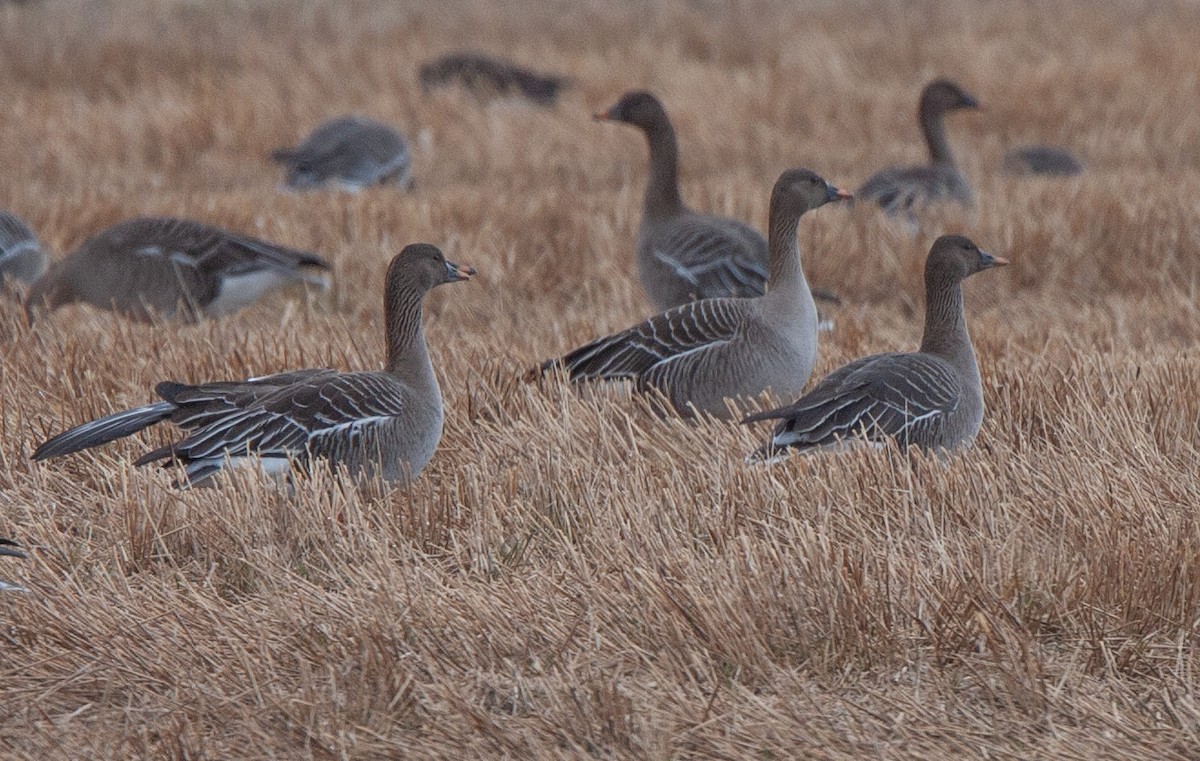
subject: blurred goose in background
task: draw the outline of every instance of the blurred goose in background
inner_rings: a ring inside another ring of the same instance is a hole
[[[401,134],[389,126],[359,115],[350,115],[330,119],[321,123],[295,148],[281,148],[272,152],[271,159],[285,167],[285,187],[294,190],[308,190],[335,183],[347,190],[357,191],[369,186],[391,184],[407,190],[412,187],[411,158],[407,142]]]
[[[800,392],[810,374],[816,357],[818,324],[815,305],[802,269],[796,231],[802,215],[829,202],[851,197],[809,170],[797,169],[784,172],[774,186],[769,206],[770,259],[766,294],[755,298],[719,298],[688,302],[614,335],[601,338],[541,366],[541,373],[559,369],[573,382],[630,380],[639,391],[658,390],[682,416],[691,416],[701,411],[723,419],[731,416],[725,400],[757,396],[768,389],[783,395]]]
[[[419,71],[419,80],[423,91],[427,93],[435,89],[457,83],[474,94],[481,97],[517,95],[543,106],[554,105],[561,91],[571,86],[571,78],[562,76],[538,74],[508,61],[472,52],[461,52],[448,54],[422,65]]]
[[[805,451],[839,448],[857,440],[879,443],[892,438],[902,446],[912,445],[928,450],[952,450],[967,445],[979,431],[984,413],[981,379],[965,319],[961,284],[964,279],[985,269],[1005,265],[1009,262],[980,250],[972,241],[960,235],[946,235],[935,240],[925,265],[926,308],[923,338],[918,352],[878,354],[859,359],[832,372],[794,404],[748,416],[742,422],[780,419],[771,440],[749,458],[769,461],[791,449]]]
[[[16,542],[6,538],[0,538],[0,556],[14,557],[23,559],[27,557]],[[0,580],[0,591],[27,591],[24,587]]]
[[[1027,145],[1012,149],[1005,154],[1003,162],[1005,170],[1012,174],[1027,175],[1072,176],[1081,174],[1084,169],[1082,162],[1069,151],[1057,147],[1042,145]]]
[[[890,216],[903,213],[911,218],[919,207],[941,201],[956,203],[968,206],[973,205],[973,192],[965,177],[957,167],[945,133],[944,118],[946,113],[961,109],[980,109],[978,101],[955,83],[944,79],[937,79],[927,85],[921,95],[918,114],[919,122],[929,150],[930,164],[921,166],[890,167],[873,174],[856,192],[856,197],[875,202]]]
[[[594,115],[597,120],[627,123],[642,130],[648,142],[650,166],[642,219],[636,246],[636,263],[639,279],[655,310],[664,311],[695,300],[728,297],[755,297],[763,294],[768,275],[768,243],[756,230],[737,220],[698,213],[687,207],[681,199],[678,180],[678,151],[675,131],[661,102],[652,94],[640,90],[625,93],[609,110]],[[836,302],[837,297],[827,292],[818,292],[816,297]]]
[[[47,256],[33,231],[19,218],[8,212],[0,212],[0,285],[7,278],[27,284],[32,283],[43,274],[47,266]]]
[[[413,243],[395,257],[388,268],[384,296],[387,354],[385,371],[340,372],[332,369],[297,370],[248,380],[190,385],[166,381],[155,387],[162,401],[88,422],[52,438],[37,448],[31,459],[44,460],[104,444],[168,419],[188,434],[180,440],[141,456],[136,466],[158,461],[184,466],[188,485],[200,485],[226,466],[256,466],[268,474],[286,474],[294,463],[303,466],[318,459],[347,469],[354,477],[404,483],[417,476],[430,460],[442,435],[443,407],[440,389],[426,348],[421,315],[424,296],[437,285],[470,279],[476,270],[448,262],[436,246]]]
[[[187,320],[228,315],[250,304],[269,291],[288,284],[303,282],[327,287],[330,264],[316,255],[288,248],[192,220],[163,217],[146,217],[123,221],[92,236],[67,257],[55,263],[32,285],[25,306],[31,323],[39,313],[80,301],[140,320],[152,320],[155,316]]]

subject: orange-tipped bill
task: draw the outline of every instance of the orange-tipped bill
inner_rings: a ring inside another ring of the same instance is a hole
[[[594,113],[592,118],[596,121],[608,121],[612,120],[611,109],[607,109],[609,110],[599,111]]]
[[[831,202],[841,200],[849,200],[853,199],[853,194],[846,190],[837,187],[827,182],[827,201]]]
[[[1010,262],[1005,258],[992,255],[986,252],[980,252],[983,257],[985,267],[990,267],[1007,266]]]
[[[477,270],[469,266],[459,265],[448,261],[446,262],[447,274],[447,282],[453,282],[469,280],[473,276],[477,274]]]

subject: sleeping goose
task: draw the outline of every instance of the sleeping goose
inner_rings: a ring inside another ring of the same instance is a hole
[[[227,465],[257,464],[266,473],[285,474],[293,462],[303,465],[317,459],[345,468],[356,477],[404,483],[416,477],[430,460],[442,435],[443,413],[441,393],[427,351],[421,320],[422,301],[429,290],[442,284],[470,279],[476,270],[448,262],[437,247],[413,243],[395,257],[388,268],[384,296],[387,354],[385,371],[340,372],[332,369],[299,370],[246,380],[192,385],[170,382],[159,383],[155,392],[164,400],[80,425],[43,443],[32,455],[35,461],[77,452],[124,437],[166,419],[186,431],[182,440],[142,455],[135,465],[164,461],[185,466],[187,483],[198,486]]]
[[[924,334],[918,352],[878,354],[859,359],[832,372],[796,402],[785,407],[750,415],[743,422],[780,419],[771,440],[752,455],[750,459],[773,459],[789,449],[804,451],[839,448],[855,440],[879,443],[887,439],[929,450],[952,450],[969,444],[981,426],[984,410],[981,381],[964,314],[961,281],[982,270],[1007,264],[1007,260],[987,254],[962,235],[946,235],[935,240],[925,265],[926,300]]]
[[[15,542],[6,538],[0,538],[0,556],[6,556],[20,558],[28,557],[20,550],[20,546]],[[27,591],[24,587],[0,580],[0,591]]]
[[[951,111],[962,109],[980,109],[978,101],[952,81],[938,78],[926,86],[921,94],[918,117],[930,153],[930,164],[919,166],[890,167],[874,174],[856,192],[856,197],[875,202],[891,215],[902,213],[911,216],[917,208],[934,202],[945,201],[970,206],[973,202],[973,193],[965,177],[957,167],[945,134],[944,115]]]
[[[35,234],[22,220],[8,212],[0,212],[0,285],[7,277],[26,284],[34,282],[45,271],[47,264],[47,257]]]
[[[1003,161],[1005,170],[1012,174],[1027,175],[1071,176],[1083,173],[1083,164],[1069,151],[1057,147],[1037,144],[1020,146],[1005,153]]]
[[[151,320],[155,316],[188,320],[227,315],[245,307],[271,290],[297,281],[325,286],[330,264],[322,258],[192,220],[163,217],[146,217],[123,221],[92,236],[67,257],[53,264],[33,285],[26,299],[26,310],[31,323],[40,311],[50,311],[77,301],[116,311],[137,320]]]
[[[328,184],[336,183],[346,190],[357,191],[369,186],[391,184],[407,190],[412,187],[411,158],[407,143],[401,134],[389,126],[359,115],[348,115],[323,121],[295,148],[281,148],[271,152],[271,159],[285,167],[285,187],[294,190],[309,190]]]
[[[687,207],[681,199],[678,180],[678,151],[675,131],[661,102],[649,92],[633,91],[625,94],[609,110],[595,115],[596,120],[626,123],[643,130],[648,143],[650,166],[642,219],[636,246],[636,263],[639,279],[655,310],[664,311],[694,300],[727,297],[751,297],[763,294],[768,273],[768,243],[757,231],[737,220],[698,213]],[[836,302],[836,297],[824,292],[817,296]]]
[[[632,380],[640,391],[659,390],[682,416],[703,412],[726,419],[730,414],[725,400],[757,396],[769,388],[780,394],[796,393],[804,387],[815,361],[818,329],[815,305],[801,266],[796,237],[800,217],[807,211],[850,195],[808,170],[796,169],[784,172],[773,187],[769,216],[770,256],[766,295],[750,298],[720,298],[688,302],[619,333],[599,339],[541,366],[541,373],[560,368],[572,381]]]
[[[570,78],[561,76],[538,74],[508,61],[476,53],[464,52],[448,54],[422,65],[419,71],[419,80],[424,93],[456,81],[477,96],[520,95],[540,105],[546,106],[553,105],[561,91],[571,85]]]

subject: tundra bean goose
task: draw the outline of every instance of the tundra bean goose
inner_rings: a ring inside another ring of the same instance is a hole
[[[161,217],[127,219],[92,236],[71,254],[55,264],[32,286],[25,306],[31,322],[40,310],[52,311],[63,305],[81,302],[112,310],[142,321],[156,316],[189,320],[230,314],[250,304],[271,290],[290,283],[303,282],[325,285],[330,264],[320,257],[191,220]]]
[[[7,277],[28,284],[33,282],[44,273],[47,265],[47,257],[35,234],[22,220],[8,212],[0,212],[0,285]]]
[[[183,439],[139,457],[137,465],[164,460],[184,466],[188,483],[199,484],[229,464],[243,465],[251,454],[260,468],[269,473],[285,473],[292,461],[302,465],[316,459],[347,468],[355,476],[403,483],[415,477],[431,459],[442,434],[443,410],[440,389],[429,359],[422,326],[421,311],[424,295],[437,285],[469,279],[476,270],[447,262],[440,250],[429,244],[408,245],[389,265],[384,295],[387,354],[385,371],[340,372],[330,369],[299,370],[246,380],[192,385],[171,382],[159,383],[155,392],[164,400],[90,422],[53,437],[35,450],[34,461],[81,451],[134,433],[167,419],[187,432]]]
[[[642,130],[648,142],[650,162],[649,178],[644,200],[643,215],[636,246],[636,264],[639,278],[654,308],[662,311],[699,299],[726,297],[751,297],[763,294],[768,272],[768,243],[757,231],[737,220],[698,213],[687,207],[681,199],[678,182],[678,151],[675,131],[660,101],[648,92],[634,91],[625,94],[611,109],[595,115],[596,120],[627,123]],[[835,296],[819,292],[819,296],[836,302]]]
[[[790,449],[801,451],[835,448],[857,439],[878,443],[891,437],[903,446],[914,445],[927,450],[952,450],[970,443],[980,428],[984,411],[981,380],[965,320],[961,284],[964,279],[987,268],[1006,265],[1007,261],[982,251],[967,238],[952,234],[935,240],[925,265],[926,303],[924,333],[919,350],[914,353],[886,353],[861,358],[832,372],[792,405],[748,416],[743,422],[780,419],[771,440],[751,457],[768,460]]]
[[[809,170],[788,170],[776,182],[771,198],[769,224],[770,246],[769,270],[766,295],[752,298],[718,298],[685,303],[619,333],[592,342],[540,367],[543,372],[560,367],[572,381],[631,380],[639,390],[657,389],[680,414],[689,416],[701,411],[724,419],[730,415],[725,400],[757,396],[769,388],[782,395],[801,391],[810,374],[816,355],[818,330],[816,308],[801,266],[796,236],[799,219],[807,211],[849,196]]]
[[[26,558],[26,555],[20,551],[19,545],[15,542],[6,538],[0,538],[0,556],[6,556],[20,558]],[[26,591],[24,587],[0,580],[0,591]]]
[[[1083,173],[1083,165],[1072,153],[1064,149],[1045,145],[1028,145],[1015,148],[1007,152],[1004,157],[1004,169],[1010,173],[1021,175],[1042,175],[1065,176],[1077,175]]]
[[[270,158],[285,167],[285,187],[294,190],[308,190],[335,182],[346,190],[356,191],[372,185],[392,184],[408,190],[412,184],[410,151],[404,137],[391,127],[358,115],[350,115],[327,120],[319,125],[296,147],[276,149]]]
[[[976,109],[980,107],[977,100],[954,83],[944,79],[938,79],[927,85],[921,95],[918,114],[919,122],[929,150],[930,164],[921,166],[893,167],[881,170],[869,178],[856,192],[856,197],[876,202],[890,215],[902,213],[911,216],[916,208],[933,202],[946,201],[970,206],[973,202],[973,195],[970,185],[957,167],[945,133],[944,117],[947,112],[962,109]]]
[[[561,76],[538,74],[508,61],[475,53],[464,52],[449,54],[424,64],[419,71],[419,81],[425,92],[457,82],[478,96],[518,95],[543,106],[553,105],[561,91],[571,84],[570,78]]]

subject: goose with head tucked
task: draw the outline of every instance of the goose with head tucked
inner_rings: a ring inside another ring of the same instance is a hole
[[[962,292],[962,280],[981,271],[1009,263],[980,249],[971,240],[959,235],[946,235],[935,240],[925,264],[925,323],[921,345],[917,352],[879,354],[861,358],[832,372],[791,405],[750,415],[742,421],[779,420],[771,439],[750,458],[770,461],[792,450],[801,452],[842,448],[859,440],[878,444],[889,439],[926,450],[950,451],[969,445],[981,427],[984,409],[981,379],[965,319]]]
[[[254,465],[269,473],[286,474],[292,465],[320,460],[362,479],[381,478],[387,482],[404,483],[416,477],[431,459],[443,433],[443,401],[426,346],[421,315],[424,296],[438,285],[470,279],[476,270],[448,262],[437,247],[426,244],[410,244],[392,260],[387,273],[384,295],[387,357],[384,371],[341,372],[331,369],[297,370],[241,381],[189,384],[160,382],[155,391],[163,400],[86,423],[49,439],[35,450],[33,460],[42,460],[83,450],[127,436],[162,421],[170,421],[187,434],[180,440],[146,454],[135,461],[137,465],[160,461],[184,466],[188,484],[199,485],[227,466]]]
[[[285,188],[302,191],[335,184],[346,190],[357,191],[373,185],[394,185],[403,189],[412,188],[411,157],[407,142],[401,134],[390,126],[359,115],[347,115],[326,120],[313,129],[309,135],[295,147],[277,149],[271,153],[271,159],[285,168]]]
[[[47,256],[33,231],[19,218],[8,212],[0,212],[0,286],[7,277],[27,285],[32,283],[43,274],[47,266]]]
[[[691,416],[701,412],[725,419],[731,415],[726,401],[755,397],[768,390],[785,395],[802,390],[816,358],[818,323],[815,303],[802,269],[796,231],[802,214],[830,202],[851,197],[809,170],[797,169],[782,173],[772,191],[769,220],[770,256],[766,294],[752,298],[717,298],[689,302],[659,314],[631,328],[591,342],[540,367],[541,372],[560,370],[572,381],[632,381],[639,390],[661,392],[680,415]]]
[[[193,220],[164,217],[145,217],[121,222],[93,235],[67,257],[55,263],[32,285],[25,304],[31,322],[40,314],[73,303],[85,303],[143,321],[161,318],[189,321],[227,315],[245,307],[272,290],[295,282],[326,286],[330,264],[320,257]]]
[[[856,192],[856,198],[875,202],[890,215],[905,214],[911,218],[920,207],[937,202],[946,202],[972,206],[974,197],[970,184],[957,166],[945,133],[944,118],[946,114],[956,110],[981,108],[977,99],[956,84],[946,79],[937,79],[927,85],[922,92],[918,112],[918,118],[930,154],[930,163],[926,165],[893,167],[884,169],[871,176]]]

